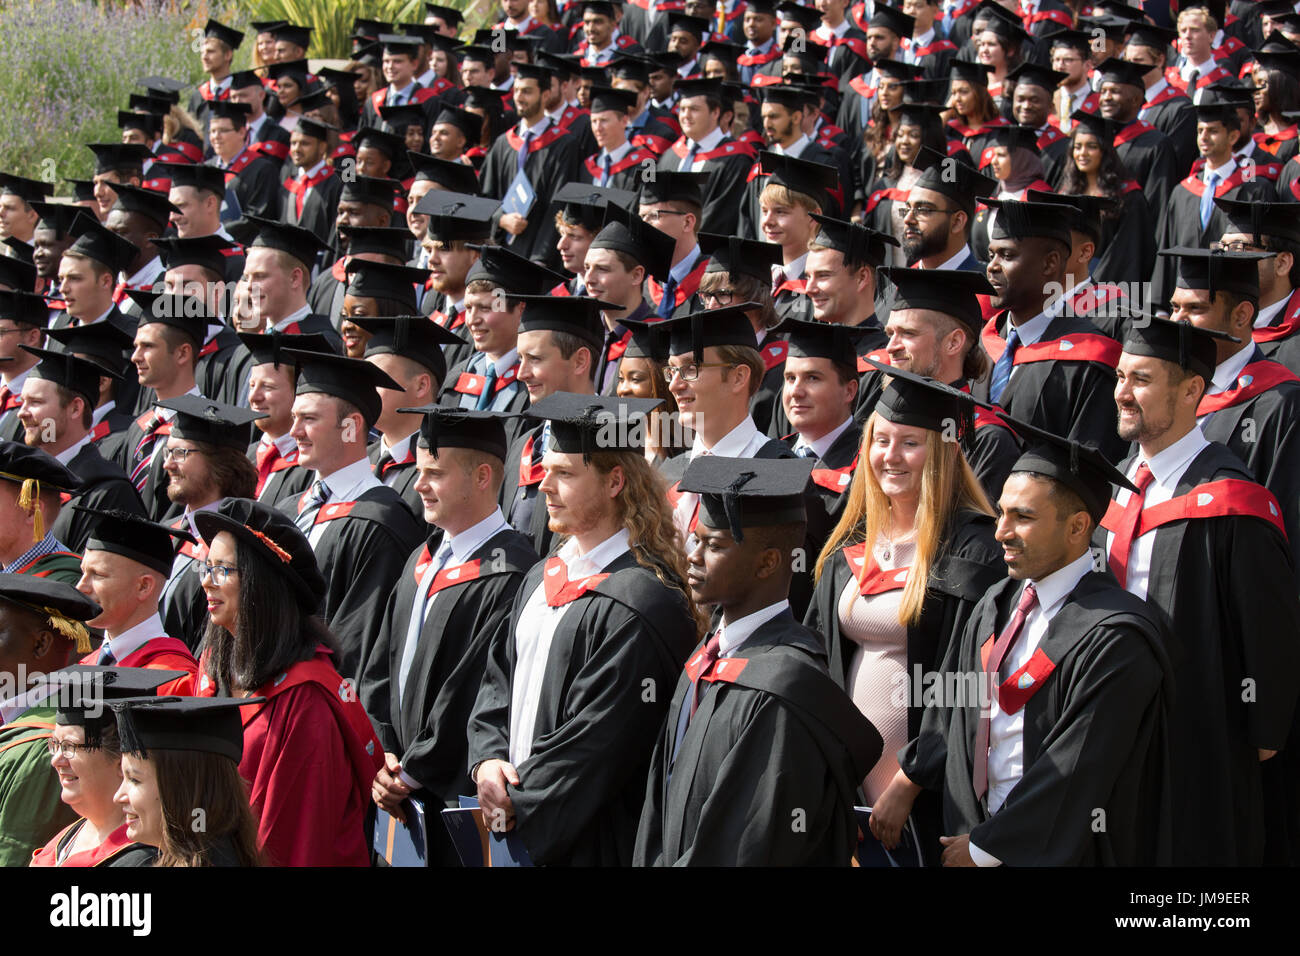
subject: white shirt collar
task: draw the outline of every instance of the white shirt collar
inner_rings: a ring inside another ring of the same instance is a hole
[[[506,353],[493,363],[495,367],[498,377],[502,376],[518,363],[518,354],[517,347]]]
[[[1093,559],[1091,551],[1086,551],[1083,555],[1040,580],[1032,582],[1035,587],[1039,612],[1043,614],[1049,619],[1054,616],[1066,599],[1082,578],[1093,569]]]
[[[167,635],[159,614],[155,614],[119,635],[105,639],[118,663],[152,639]]]
[[[199,531],[195,522],[194,517],[198,513],[210,511],[216,511],[226,499],[221,498],[195,508],[192,508],[187,505],[182,516],[186,522],[191,533],[202,541],[202,536]]]
[[[1238,377],[1248,363],[1255,350],[1254,346],[1249,343],[1245,347],[1216,367],[1210,388],[1206,391],[1210,393],[1216,393],[1224,391],[1234,386]]]
[[[323,159],[309,169],[304,171],[300,171],[300,178],[309,179],[317,175],[326,166],[326,160]]]
[[[597,573],[629,550],[629,531],[622,527],[619,531],[596,546],[585,555],[580,553],[577,539],[570,537],[558,551],[557,555],[564,561],[570,578]]]
[[[281,456],[286,456],[291,452],[296,450],[296,442],[291,433],[287,432],[276,438],[272,439],[264,433],[261,437],[260,442],[263,446],[267,446],[274,445],[279,452]]]
[[[1191,461],[1208,443],[1200,429],[1194,426],[1188,433],[1171,445],[1149,459],[1143,459],[1140,451],[1131,468],[1134,475],[1141,462],[1145,460],[1155,480],[1163,486],[1169,486],[1173,477],[1182,474]]]
[[[722,633],[719,643],[719,656],[726,656],[747,642],[759,628],[782,613],[790,609],[789,600],[783,600],[743,617],[737,621],[729,623],[725,620],[725,611],[723,616]]]
[[[157,255],[138,271],[134,274],[126,279],[127,285],[134,288],[138,286],[148,278],[155,276],[162,270],[161,259]]]
[[[386,452],[396,461],[404,460],[408,453],[412,439],[418,436],[419,432],[417,431],[397,441],[390,445],[385,437],[381,435],[380,442],[381,452]]]
[[[1162,74],[1153,85],[1147,88],[1145,97],[1146,103],[1148,103],[1163,92],[1163,90],[1169,85],[1167,80]]]
[[[924,47],[930,44],[935,39],[935,31],[932,26],[929,30],[919,36],[915,36],[910,39],[909,48]]]
[[[726,457],[744,457],[742,453],[747,444],[759,433],[751,417],[746,415],[740,423],[710,448],[705,448],[703,441],[698,433],[694,437],[691,453],[692,460],[707,450],[710,455]]]
[[[1269,326],[1280,311],[1282,311],[1290,300],[1292,293],[1288,293],[1276,302],[1270,305],[1261,307],[1253,324],[1253,328],[1265,328]]]
[[[420,86],[430,88],[436,83],[438,77],[434,69],[431,67],[426,72],[416,77],[416,81]]]
[[[607,155],[610,159],[610,166],[617,165],[633,148],[633,144],[629,141],[625,141],[623,144],[612,151],[602,150],[598,156],[597,161],[598,165],[603,166],[603,161]]]
[[[700,254],[700,248],[698,242],[687,255],[670,269],[670,276],[678,281],[679,285],[682,282],[695,266]]]
[[[806,251],[791,262],[781,267],[782,272],[787,278],[796,279],[804,274],[806,266],[806,259],[808,254]]]
[[[832,446],[839,438],[854,422],[851,416],[840,425],[814,441],[807,441],[801,436],[796,442],[794,449],[797,453],[802,447],[808,447],[812,449],[818,459],[823,458]]]
[[[1189,80],[1192,72],[1197,71],[1202,78],[1214,69],[1217,64],[1212,54],[1205,60],[1198,64],[1192,64],[1189,62],[1185,62],[1180,69],[1180,74],[1184,80]]]
[[[968,245],[963,245],[961,249],[953,256],[938,266],[935,270],[956,270],[960,263],[964,262],[970,254],[970,249]],[[925,268],[923,264],[918,261],[916,268],[921,269]]]
[[[545,131],[552,121],[552,114],[544,114],[540,120],[533,126],[529,126],[522,118],[518,121],[517,128],[518,135],[522,138],[522,136],[530,132],[535,135],[539,135]],[[558,111],[562,114],[563,108]]]
[[[488,541],[502,530],[509,527],[499,506],[488,516],[478,523],[455,536],[444,533],[444,543],[450,543],[452,558],[456,563],[464,563]]]
[[[726,135],[720,127],[716,127],[699,142],[687,139],[688,150],[692,144],[697,146],[697,155],[694,161],[698,161],[698,154],[707,153],[713,149],[722,142]]]
[[[605,54],[617,51],[617,42],[621,35],[620,29],[616,28],[611,35],[609,42],[605,47],[597,48],[593,45],[589,44],[587,54],[590,59],[598,56],[603,58]]]
[[[328,475],[323,475],[318,472],[314,473],[316,478],[323,480],[330,493],[327,501],[352,501],[367,490],[381,484],[374,476],[369,458],[364,456]]]
[[[0,376],[4,383],[9,386],[11,392],[15,394],[19,394],[31,369],[27,369],[11,378]]]
[[[1237,164],[1235,158],[1230,158],[1226,163],[1212,170],[1208,167],[1208,163],[1202,171],[1202,181],[1208,184],[1210,176],[1212,173],[1218,177],[1218,181],[1221,185],[1235,171]]]
[[[1020,344],[1035,344],[1040,340],[1054,316],[1043,312],[1033,318],[1015,327]],[[1064,297],[1058,303],[1058,308],[1063,308]]]
[[[770,148],[772,152],[791,157],[798,158],[811,142],[807,134],[803,134],[788,148],[784,148],[778,145],[774,145]]]
[[[96,408],[92,414],[92,426],[97,425],[111,412],[115,409],[115,399],[109,399],[102,405]]]
[[[306,318],[312,313],[309,305],[304,305],[299,309],[287,316],[272,325],[272,330],[277,331],[282,331],[292,324],[300,321]]]
[[[89,433],[74,444],[53,457],[60,463],[66,466],[79,452],[86,445],[91,441]]]

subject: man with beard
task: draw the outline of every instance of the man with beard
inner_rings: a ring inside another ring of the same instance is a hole
[[[40,360],[28,349],[41,347],[48,317],[45,301],[41,296],[28,292],[0,291],[0,440],[20,440],[23,430],[19,417],[23,385],[32,368]]]
[[[997,182],[958,160],[940,155],[923,147],[923,158],[929,163],[909,192],[907,202],[900,210],[903,214],[901,244],[908,266],[920,269],[953,269],[982,272],[986,266],[972,254],[969,243],[976,202],[995,193],[998,187]]]

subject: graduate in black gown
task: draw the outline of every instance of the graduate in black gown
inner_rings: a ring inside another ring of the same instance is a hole
[[[1049,303],[1054,291],[1063,291],[1066,259],[1071,248],[1070,211],[1063,206],[991,199],[984,202],[999,209],[990,237],[991,260],[986,275],[996,291],[991,303],[996,310],[981,332],[981,341],[993,366],[989,378],[973,386],[975,397],[1000,405],[1007,413],[1044,429],[1081,440],[1096,440],[1114,460],[1122,456],[1125,444],[1113,434],[1114,413],[1111,397],[1119,345],[1090,324],[1063,311],[1064,302]]]
[[[423,492],[421,518],[432,529],[427,542],[410,555],[389,601],[359,684],[360,700],[373,721],[385,753],[385,767],[376,774],[371,793],[376,804],[400,817],[402,802],[409,797],[422,801],[429,810],[430,866],[457,866],[459,861],[444,827],[432,817],[440,808],[458,806],[458,797],[474,789],[466,772],[468,743],[465,730],[478,692],[490,642],[507,621],[519,584],[537,558],[523,535],[509,527],[496,501],[507,447],[499,414],[427,406],[418,439],[416,488]]]
[[[535,864],[628,865],[631,861],[652,752],[669,706],[670,691],[701,632],[687,588],[685,563],[668,508],[641,446],[644,435],[634,417],[644,416],[659,401],[555,394],[533,406],[529,414],[552,422],[551,444],[542,485],[554,530],[565,538],[556,555],[530,570],[517,594],[507,625],[493,635],[482,685],[469,726],[469,766],[487,823],[515,829]]]
[[[1144,78],[1147,67],[1112,58],[1097,66],[1097,74],[1100,78],[1099,95],[1099,112],[1105,118],[1119,122],[1122,127],[1114,141],[1121,163],[1131,177],[1139,183],[1152,210],[1161,210],[1184,172],[1178,168],[1176,152],[1172,141],[1152,125],[1138,118],[1138,113],[1144,101],[1146,90]]]
[[[1172,786],[1177,797],[1172,813],[1175,865],[1248,865],[1295,856],[1282,839],[1287,817],[1294,821],[1296,790],[1266,780],[1265,768],[1294,736],[1295,704],[1300,687],[1300,650],[1294,638],[1300,626],[1300,598],[1278,503],[1229,449],[1207,440],[1195,423],[1205,384],[1213,380],[1216,352],[1214,335],[1195,326],[1153,319],[1129,324],[1115,392],[1121,438],[1137,441],[1137,451],[1119,466],[1129,481],[1146,489],[1140,495],[1122,489],[1116,496],[1096,537],[1117,579],[1161,618],[1168,630],[1176,690],[1169,722]]]
[[[1225,248],[1276,253],[1273,258],[1260,261],[1258,312],[1251,335],[1264,356],[1279,362],[1300,376],[1300,308],[1300,236],[1300,219],[1295,214],[1295,207],[1283,202],[1271,203],[1252,203],[1218,200],[1216,205],[1228,215],[1229,222],[1219,241]]]
[[[944,866],[1133,865],[1168,863],[1170,850],[1169,811],[1174,792],[1169,789],[1166,737],[1168,699],[1173,689],[1162,623],[1143,603],[1119,588],[1109,573],[1096,571],[1088,542],[1107,505],[1111,485],[1125,480],[1098,451],[1011,419],[1029,443],[1003,490],[997,532],[1009,576],[986,593],[959,634],[954,635],[931,690],[940,700],[925,711],[920,732],[900,754],[900,772],[874,807],[870,828],[887,847],[896,842],[902,821],[921,789],[944,792]]]
[[[279,217],[282,195],[279,164],[251,148],[248,142],[247,118],[252,108],[242,103],[223,101],[210,104],[209,128],[215,136],[213,148],[216,153],[209,163],[224,171],[226,184],[224,201],[229,219],[235,219],[247,213],[273,219]]]
[[[858,840],[853,810],[856,786],[881,755],[881,737],[828,674],[822,636],[797,622],[786,599],[795,555],[791,543],[802,539],[810,461],[752,460],[709,456],[695,460],[683,475],[683,486],[701,495],[699,542],[689,556],[689,584],[697,600],[717,608],[720,620],[678,678],[654,755],[638,832],[634,864],[656,866],[847,866]]]

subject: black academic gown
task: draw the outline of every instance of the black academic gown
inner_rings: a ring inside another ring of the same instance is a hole
[[[907,653],[906,674],[911,688],[914,672],[932,673],[948,652],[951,643],[959,638],[973,610],[987,591],[1006,576],[1000,548],[994,540],[995,519],[973,511],[961,511],[955,516],[930,571],[928,592],[920,620],[907,628]],[[843,633],[838,604],[848,584],[863,573],[843,547],[826,561],[803,623],[823,635],[832,678],[845,690],[859,645]],[[927,859],[932,864],[938,863],[942,816],[939,793],[925,792],[915,803],[911,815]],[[906,730],[910,739],[919,735],[926,706],[909,693]]]
[[[471,352],[470,358],[450,369],[439,396],[438,404],[450,407],[476,408],[479,394],[485,386],[484,373],[487,367],[486,354],[479,352]],[[529,406],[528,389],[517,379],[518,362],[506,374],[497,379],[488,409],[517,415]],[[527,426],[527,422],[519,416],[505,420],[506,440],[513,441]]]
[[[854,420],[835,440],[827,450],[826,454],[818,459],[812,475],[813,489],[820,500],[825,512],[828,532],[837,524],[847,500],[847,493],[858,464],[862,430],[862,422]],[[800,436],[796,433],[784,437],[783,442],[793,450]]]
[[[201,395],[223,403],[240,407],[247,407],[247,384],[254,362],[252,353],[243,345],[234,329],[227,325],[200,350],[196,366],[196,383]]]
[[[200,549],[186,541],[180,541],[168,581],[163,591],[159,609],[166,634],[184,642],[192,653],[196,653],[202,640],[207,624],[206,595],[202,587]],[[186,518],[182,515],[168,522],[172,528],[189,530]]]
[[[560,266],[554,217],[549,210],[550,201],[559,188],[577,177],[581,158],[576,136],[550,123],[542,134],[532,140],[523,169],[537,196],[526,218],[528,227],[516,238],[499,229],[495,230],[497,240],[518,254],[556,269]],[[480,189],[484,196],[500,200],[505,197],[516,175],[518,158],[523,141],[515,126],[493,142],[486,156],[480,178]]]
[[[241,216],[254,215],[274,220],[279,218],[285,191],[281,188],[280,169],[277,163],[255,151],[247,150],[237,157],[226,175],[227,207],[233,199]],[[208,165],[217,165],[214,159],[207,161]]]
[[[1181,171],[1189,169],[1198,156],[1196,109],[1189,97],[1172,86],[1167,86],[1154,102],[1143,106],[1140,112],[1143,120],[1149,123],[1169,138],[1175,152],[1176,168]]]
[[[758,348],[764,367],[764,373],[757,390],[750,400],[750,415],[759,431],[768,434],[776,411],[781,405],[784,377],[784,366],[789,344],[784,337],[775,335],[769,331]],[[811,320],[811,307],[806,296],[799,292],[797,297],[807,305],[807,314],[797,313],[796,318]]]
[[[466,362],[472,355],[474,351],[473,343],[469,338],[465,322],[465,313],[463,309],[449,312],[446,296],[441,293],[432,293],[426,296],[425,304],[429,306],[429,315],[432,320],[449,331],[454,332],[462,338],[462,344],[442,346],[444,359],[449,370]]]
[[[1300,676],[1300,651],[1294,637],[1300,630],[1300,604],[1289,550],[1281,532],[1269,521],[1245,515],[1176,521],[1156,528],[1146,606],[1166,625],[1176,688],[1169,721],[1172,785],[1178,797],[1170,814],[1175,842],[1173,862],[1178,865],[1258,865],[1264,858],[1266,825],[1264,776],[1257,749],[1283,749],[1291,729]],[[1212,442],[1193,459],[1174,491],[1180,497],[1203,483],[1224,479],[1253,480],[1248,468],[1225,447]],[[1094,539],[1101,549],[1107,544],[1104,529]],[[1246,688],[1254,695],[1253,702],[1242,702]],[[1132,459],[1117,466],[1126,474]],[[1295,792],[1288,812],[1294,815]]]
[[[421,630],[407,683],[396,701],[391,687],[398,674],[424,568],[437,544],[432,541],[411,553],[387,604],[375,644],[366,654],[366,665],[359,682],[359,698],[374,724],[384,750],[397,756],[404,771],[422,785],[415,795],[426,801],[431,823],[436,810],[458,806],[459,795],[474,793],[474,785],[466,773],[468,744],[465,728],[471,715],[492,637],[507,621],[516,592],[536,556],[521,535],[505,529],[487,540],[464,565],[445,567],[434,580],[436,590]],[[429,826],[429,866],[458,866],[460,862],[444,826]],[[445,576],[460,569],[454,580]]]
[[[418,434],[411,438],[406,457],[399,461],[391,459],[381,469],[377,467],[382,455],[382,443],[377,441],[368,446],[368,456],[376,477],[397,492],[418,523],[424,525],[422,500],[415,491],[414,486],[418,476],[415,459],[415,451]]]
[[[1080,580],[1050,623],[1038,651],[1055,665],[1024,704],[1023,774],[995,815],[989,815],[986,799],[976,798],[973,783],[973,757],[980,712],[980,690],[970,692],[955,706],[927,708],[919,734],[900,753],[900,765],[910,779],[930,791],[943,792],[944,830],[949,835],[969,833],[972,842],[1010,866],[1151,865],[1170,862],[1169,814],[1174,792],[1169,789],[1166,743],[1166,714],[1172,683],[1161,624],[1141,601],[1123,591],[1108,573],[1089,572]],[[941,675],[981,675],[981,648],[1005,627],[1022,584],[1006,578],[987,592],[953,640],[940,668]]]
[[[535,552],[543,557],[549,555],[555,542],[554,533],[550,530],[545,496],[539,490],[542,475],[540,463],[542,452],[539,447],[542,440],[544,425],[539,424],[514,437],[505,459],[505,475],[500,492],[500,502],[503,513],[513,528],[525,536]]]
[[[374,642],[387,600],[398,581],[406,556],[417,546],[423,535],[424,525],[416,522],[397,493],[387,486],[369,489],[353,502],[330,501],[317,512],[315,524],[329,524],[313,550],[328,585],[321,613],[340,644],[335,666],[344,677],[356,678],[363,668],[362,652]],[[299,502],[289,498],[277,507],[292,518],[297,515]]]
[[[1116,413],[1113,395],[1119,347],[1088,322],[1063,314],[1050,321],[1039,342],[1040,351],[1024,355],[1037,360],[1020,362],[1022,352],[1017,353],[1018,364],[998,403],[1009,415],[1052,433],[1082,441],[1095,441],[1113,462],[1123,457],[1128,446],[1116,434]],[[981,341],[990,359],[990,373],[971,389],[976,398],[988,401],[992,366],[1005,347],[1007,313],[1003,310],[994,315],[981,333]],[[1045,348],[1055,341],[1056,349]]]
[[[334,173],[309,189],[303,201],[301,214],[297,210],[294,194],[283,188],[281,199],[281,220],[289,224],[300,226],[310,231],[324,242],[329,243],[334,232],[338,203],[343,184],[340,177]],[[295,168],[293,175],[298,174]]]
[[[146,514],[139,495],[122,470],[113,462],[105,460],[92,443],[87,443],[68,461],[67,466],[83,483],[82,487],[60,511],[58,518],[52,524],[50,530],[69,551],[82,552],[96,522],[94,516],[71,509],[73,504],[97,510],[118,509],[142,516]]]
[[[1136,180],[1126,184],[1120,199],[1121,207],[1115,218],[1102,218],[1102,236],[1095,255],[1092,277],[1099,283],[1133,283],[1146,282],[1150,278],[1157,259],[1156,230],[1156,218]]]
[[[960,434],[958,439],[963,455],[983,488],[991,504],[996,505],[1004,484],[1020,455],[1020,445],[1014,433],[994,414],[978,408],[973,428]],[[968,391],[970,386],[963,382],[957,382],[953,387]]]
[[[1163,210],[1174,187],[1182,177],[1182,171],[1178,164],[1173,145],[1167,136],[1144,121],[1136,120],[1116,136],[1115,144],[1120,161],[1128,173],[1141,185],[1149,207],[1153,210]]]
[[[820,635],[799,624],[787,609],[758,628],[751,637],[698,679],[700,698],[695,715],[688,714],[697,688],[690,665],[679,677],[653,757],[633,862],[637,866],[848,866],[856,848],[858,830],[853,811],[856,786],[880,757],[882,742],[879,733],[829,677]]]
[[[313,471],[293,463],[278,461],[276,467],[269,476],[256,500],[275,507],[287,500],[295,502],[303,493],[309,489],[314,479]],[[257,443],[253,442],[249,453],[251,458],[255,453]]]
[[[756,151],[748,143],[725,136],[712,150],[697,152],[691,164],[709,176],[703,191],[704,201],[700,231],[713,234],[728,235],[738,234],[740,206],[745,193],[747,177],[757,157]],[[658,168],[667,171],[678,171],[686,160],[689,150],[689,144],[683,135],[659,159]]]
[[[536,865],[630,865],[652,752],[669,706],[669,692],[697,641],[697,631],[682,594],[639,565],[629,551],[602,569],[607,577],[575,598],[559,621],[551,643],[538,707],[531,755],[517,767],[522,786],[506,788],[516,813],[516,830]],[[509,759],[510,713],[518,624],[529,598],[542,583],[546,563],[534,565],[515,598],[507,627],[499,628],[490,645],[484,676],[469,727],[469,767],[488,759]]]
[[[1257,346],[1265,357],[1281,363],[1300,376],[1300,333],[1300,290],[1292,291],[1286,303],[1267,327],[1254,330],[1252,334]]]
[[[887,355],[883,350],[888,340],[874,313],[859,325],[873,330],[858,339],[855,344],[858,356],[859,387],[853,410],[854,418],[864,423],[873,410],[884,386],[884,375],[864,360],[869,356],[877,361],[888,364]],[[783,440],[795,430],[785,415],[779,394],[773,408],[771,422],[765,433],[770,437]]]

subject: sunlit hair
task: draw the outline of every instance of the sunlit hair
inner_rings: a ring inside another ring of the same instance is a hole
[[[899,623],[908,626],[915,625],[920,619],[931,571],[940,556],[955,515],[962,509],[992,515],[993,511],[984,491],[956,441],[948,440],[939,432],[926,430],[926,459],[922,470],[920,496],[916,517],[916,552],[900,602]],[[843,514],[817,559],[815,570],[816,579],[820,580],[827,563],[844,547],[865,542],[869,549],[889,524],[890,501],[880,486],[869,461],[869,452],[879,416],[873,412],[864,429],[857,466],[849,491]]]
[[[620,466],[624,477],[624,487],[614,500],[619,523],[628,530],[630,547],[638,564],[653,572],[665,586],[682,594],[692,618],[696,623],[697,637],[707,628],[707,618],[696,605],[686,584],[685,548],[668,504],[665,481],[639,451],[594,451],[590,459],[590,466],[603,476]]]
[[[264,862],[257,845],[257,825],[250,808],[248,786],[240,775],[237,764],[228,757],[217,753],[157,749],[149,751],[147,758],[153,763],[163,818],[163,832],[155,867],[195,867],[214,866],[213,849],[228,838],[240,866],[261,866]]]

